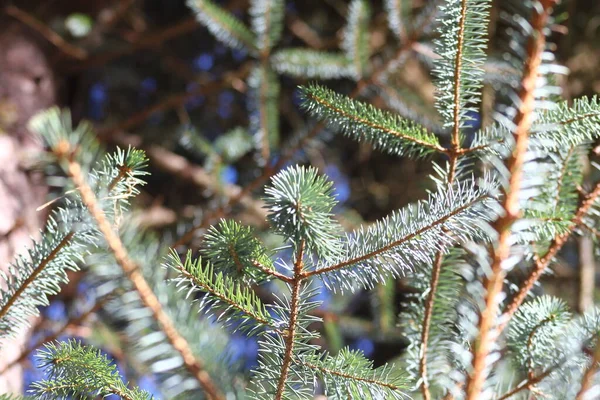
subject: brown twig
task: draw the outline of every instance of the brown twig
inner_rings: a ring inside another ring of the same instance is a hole
[[[462,152],[460,136],[462,62],[464,42],[464,33],[466,21],[467,4],[467,0],[462,0],[461,5],[461,14],[459,25],[457,48],[457,52],[455,58],[454,82],[453,115],[453,128],[451,138],[451,148],[448,150],[444,149],[449,157],[449,162],[448,185],[452,185],[455,178],[458,160]],[[431,400],[427,372],[427,359],[429,336],[431,320],[433,315],[433,308],[443,261],[443,252],[441,249],[436,255],[432,270],[432,275],[429,290],[430,290],[426,300],[422,327],[421,344],[421,350],[419,363],[420,369],[421,383],[420,387],[424,400]]]
[[[528,294],[552,260],[561,249],[577,226],[581,225],[585,216],[596,200],[600,195],[600,182],[595,187],[593,191],[588,194],[578,209],[573,219],[569,230],[558,235],[552,242],[548,250],[544,256],[535,260],[534,266],[528,277],[522,285],[517,293],[505,310],[501,318],[502,322],[498,328],[500,332],[504,329],[511,318],[526,298]]]
[[[535,102],[535,89],[546,41],[543,30],[546,25],[554,0],[541,0],[541,8],[534,8],[531,21],[532,31],[532,36],[528,45],[527,54],[522,81],[522,87],[519,97],[519,109],[514,120],[515,130],[513,134],[515,141],[515,147],[511,156],[506,163],[511,175],[505,197],[502,204],[505,214],[496,221],[494,228],[499,234],[497,246],[493,252],[491,272],[485,283],[486,292],[485,301],[485,307],[481,314],[478,328],[479,334],[473,350],[473,367],[472,372],[468,379],[466,388],[467,400],[478,400],[487,376],[487,360],[498,331],[494,327],[505,275],[504,264],[510,254],[511,246],[510,239],[512,235],[511,226],[520,216],[519,201],[519,195],[522,179],[522,168],[528,148],[529,130],[531,125]]]
[[[585,395],[591,388],[594,383],[594,376],[598,370],[598,366],[600,362],[600,337],[598,337],[596,345],[592,359],[583,376],[581,383],[581,387],[576,397],[576,400],[583,400]]]
[[[421,337],[421,353],[419,363],[420,370],[419,371],[422,380],[421,389],[424,400],[430,400],[431,398],[427,374],[427,355],[429,335],[433,311],[433,307],[441,270],[443,258],[443,254],[438,251],[432,270],[432,274],[430,284],[430,290],[425,303],[423,326]]]
[[[499,397],[495,400],[505,400],[522,391],[531,389],[535,385],[540,382],[555,370],[551,368],[536,376],[531,377],[527,380],[523,382],[513,389]]]
[[[297,258],[294,264],[294,276],[291,285],[290,316],[289,325],[287,329],[285,340],[285,351],[282,363],[281,371],[276,393],[275,400],[281,400],[284,395],[287,378],[292,361],[295,337],[299,313],[299,303],[300,291],[303,278],[303,269],[304,245],[304,241],[300,241]]]
[[[454,105],[453,110],[453,128],[451,137],[450,168],[448,180],[452,184],[456,171],[456,166],[459,152],[461,147],[460,138],[461,96],[462,59],[463,55],[465,22],[466,24],[467,0],[461,0],[461,14],[457,39],[457,52],[455,58],[455,66],[453,87],[454,91],[454,96],[453,101]]]
[[[51,43],[64,53],[73,58],[81,60],[87,58],[87,52],[83,49],[69,43],[47,26],[30,14],[12,5],[10,5],[4,9],[6,14],[11,16],[25,24],[38,32],[43,36]]]
[[[154,318],[158,323],[173,347],[181,356],[186,369],[196,378],[208,397],[214,400],[224,400],[223,396],[206,370],[202,362],[194,355],[185,338],[181,336],[164,310],[162,306],[138,267],[130,258],[121,240],[112,227],[99,204],[94,193],[86,181],[80,165],[70,157],[71,151],[69,143],[63,142],[59,146],[63,155],[67,155],[68,173],[79,190],[83,202],[96,222],[100,231],[105,238],[109,248],[114,255],[116,260],[132,283],[143,303],[152,313]]]

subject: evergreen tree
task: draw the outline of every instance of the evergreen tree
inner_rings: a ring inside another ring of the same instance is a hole
[[[107,310],[127,325],[127,339],[136,344],[134,357],[159,377],[165,396],[188,398],[312,399],[319,392],[333,399],[494,399],[523,398],[582,399],[596,396],[600,387],[599,363],[600,308],[574,317],[563,300],[547,295],[535,297],[529,295],[571,235],[597,235],[600,187],[582,188],[582,158],[600,134],[600,105],[597,99],[580,98],[571,106],[559,98],[555,85],[557,71],[548,43],[554,0],[541,0],[513,8],[511,46],[504,60],[506,70],[514,71],[499,88],[495,121],[467,140],[467,133],[480,109],[485,72],[490,0],[447,0],[436,10],[439,36],[435,41],[436,108],[442,134],[429,129],[427,124],[333,91],[320,83],[301,87],[304,110],[329,128],[394,156],[427,159],[436,165],[429,196],[370,224],[346,233],[334,214],[332,182],[314,167],[290,166],[273,175],[263,194],[271,231],[280,237],[289,257],[282,260],[249,227],[227,218],[208,229],[199,255],[182,255],[174,248],[156,269],[165,244],[127,223],[127,207],[141,182],[146,159],[141,151],[130,149],[105,156],[85,123],[73,129],[69,114],[52,109],[36,117],[30,125],[47,142],[48,154],[70,179],[72,186],[29,256],[18,260],[0,292],[0,335],[15,335],[28,317],[66,282],[66,271],[78,268],[82,257],[90,265],[96,287],[106,294]],[[282,33],[283,4],[279,1],[251,1],[251,28],[210,0],[190,1],[199,19],[216,37],[232,47],[244,48],[257,58],[248,84],[256,92],[251,112],[258,116],[252,123],[264,161],[277,140],[277,73],[324,78],[385,79],[385,72],[369,71],[368,29],[370,14],[368,1],[352,0],[348,8],[348,22],[340,52],[322,53],[300,49],[273,50]],[[362,352],[345,348],[335,354],[321,351],[315,326],[321,285],[343,294],[379,286],[405,276],[415,288],[397,321],[410,345],[397,361],[377,368]],[[49,375],[34,386],[33,395],[43,398],[115,394],[124,399],[151,398],[148,393],[125,384],[113,364],[95,348],[71,341],[48,345],[38,356]],[[248,380],[228,367],[217,332],[225,328],[259,338],[259,362]],[[413,41],[414,28],[403,26],[400,2],[386,1],[391,29],[402,40]],[[266,302],[256,290],[268,284],[283,289],[274,301]]]

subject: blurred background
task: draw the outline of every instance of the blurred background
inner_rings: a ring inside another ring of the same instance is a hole
[[[317,127],[301,108],[297,86],[318,79],[285,72],[276,74],[281,90],[275,101],[279,136],[266,154],[254,137],[255,102],[249,77],[257,59],[243,50],[228,48],[200,25],[184,0],[21,0],[0,2],[0,265],[6,265],[29,244],[29,238],[43,226],[49,207],[37,208],[56,197],[64,183],[58,176],[47,180],[32,161],[42,148],[26,129],[27,120],[35,113],[54,104],[71,109],[74,120],[92,120],[99,139],[109,148],[132,145],[145,149],[150,159],[148,182],[133,206],[139,225],[172,239],[179,249],[198,249],[205,228],[220,217],[234,217],[264,232],[266,225],[260,201],[261,187],[269,176],[289,163],[310,163],[334,180],[339,218],[347,229],[375,220],[404,205],[424,197],[431,184],[427,177],[432,171],[431,160],[413,161],[383,154]],[[396,31],[388,23],[384,1],[373,0],[369,32],[370,64],[366,75],[317,80],[339,91],[416,119],[445,139],[434,109],[434,90],[431,74],[435,18],[423,18],[436,7],[435,1],[401,0],[407,28]],[[100,347],[117,362],[126,378],[159,396],[152,375],[137,372],[124,354],[115,324],[104,313],[82,272],[71,276],[72,283],[46,307],[28,335],[0,363],[0,372],[19,363],[25,372],[14,377],[24,389],[39,376],[32,351],[47,339],[76,337]],[[367,292],[341,297],[322,289],[318,315],[325,321],[318,326],[324,348],[334,352],[346,345],[361,350],[379,366],[401,352],[405,345],[395,319],[411,290],[401,279]],[[566,100],[600,92],[600,2],[593,0],[569,0],[558,5],[552,37],[558,62],[571,72],[560,83]],[[302,48],[330,52],[339,52],[349,7],[345,0],[286,0],[284,32],[277,48]],[[593,243],[583,240],[571,243],[563,253],[563,262],[554,275],[546,277],[546,291],[558,293],[580,311],[593,302],[595,274]],[[490,56],[482,111],[473,117],[473,131],[491,121],[496,84],[506,72],[500,53],[508,37],[502,15],[512,1],[494,0],[490,30]],[[230,358],[245,372],[257,365],[257,342],[234,333],[226,346]],[[248,23],[249,0],[223,0],[215,2]],[[276,248],[277,239],[263,232],[262,239]],[[261,296],[269,298],[271,289],[262,289]]]

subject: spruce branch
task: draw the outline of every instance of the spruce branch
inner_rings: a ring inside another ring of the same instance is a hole
[[[0,370],[0,376],[18,364],[22,363],[34,351],[40,348],[45,344],[55,341],[66,331],[71,327],[80,325],[102,308],[102,306],[110,299],[110,295],[99,300],[91,307],[79,315],[66,321],[63,325],[52,333],[39,339],[36,343],[23,350],[20,355],[2,368]]]
[[[10,296],[7,300],[2,302],[2,306],[0,309],[0,320],[3,320],[10,310],[13,305],[20,300],[21,295],[33,284],[41,273],[45,270],[46,266],[56,258],[61,250],[68,245],[75,233],[71,231],[66,234],[62,238],[50,252],[43,258],[39,264]],[[3,301],[5,296],[3,292]]]
[[[570,224],[570,228],[564,232],[555,237],[546,253],[542,256],[535,259],[534,265],[527,278],[519,289],[517,293],[506,308],[501,318],[501,323],[498,328],[500,332],[504,329],[512,317],[527,297],[529,293],[553,259],[567,241],[574,229],[583,223],[584,218],[595,202],[600,195],[600,183],[598,183],[582,202]]]
[[[344,34],[342,42],[342,47],[346,53],[354,72],[355,79],[361,79],[365,74],[369,59],[369,40],[370,36],[368,31],[371,12],[369,2],[364,0],[352,0],[348,8],[348,22]]]
[[[294,361],[299,364],[314,371],[324,382],[324,388],[326,395],[338,398],[344,398],[348,396],[354,398],[368,393],[373,398],[382,398],[403,399],[407,398],[402,391],[406,389],[407,383],[403,376],[397,372],[393,371],[393,367],[387,365],[374,369],[373,362],[369,360],[359,351],[354,351],[344,348],[336,355],[332,357],[317,355],[313,357],[300,357]]]
[[[271,49],[279,42],[282,33],[285,7],[283,0],[252,0],[250,10],[252,31],[257,35],[256,41],[258,49],[261,51],[261,58],[267,59]]]
[[[285,349],[275,397],[275,400],[282,400],[284,395],[289,371],[293,360],[294,352],[294,344],[296,340],[296,332],[298,321],[300,304],[299,304],[300,292],[303,278],[302,275],[304,267],[304,251],[305,241],[301,240],[297,248],[297,253],[296,260],[294,264],[294,273],[293,280],[291,284],[291,296],[289,314],[289,324],[285,333]]]
[[[491,200],[489,193],[495,184],[483,181],[480,186],[475,186],[474,182],[466,180],[451,187],[445,187],[431,194],[429,199],[417,203],[394,213],[364,230],[360,229],[347,235],[337,262],[328,264],[320,262],[315,269],[304,272],[306,277],[319,275],[329,284],[352,290],[356,282],[368,288],[377,282],[382,282],[386,275],[401,276],[421,263],[431,262],[434,254],[452,244],[473,238],[483,238],[482,225],[489,221]]]
[[[495,400],[505,400],[519,393],[524,390],[529,390],[542,381],[547,377],[553,372],[555,371],[555,368],[548,368],[543,372],[537,375],[530,377],[526,380],[522,382],[513,389],[500,396]]]
[[[279,99],[280,85],[277,77],[266,62],[261,61],[261,65],[256,67],[249,77],[248,84],[250,91],[249,108],[251,123],[251,129],[255,137],[256,143],[261,155],[263,162],[267,163],[270,158],[272,148],[276,149],[279,143]]]
[[[236,193],[228,196],[228,200],[203,218],[201,222],[193,226],[178,239],[172,247],[177,247],[185,244],[192,240],[196,232],[206,228],[215,220],[223,217],[226,211],[246,198],[257,188],[265,182],[275,173],[294,157],[297,151],[319,134],[324,125],[323,122],[315,125],[312,129],[301,138],[288,147],[283,153],[274,166],[263,168],[262,173],[243,188]],[[371,84],[376,84],[387,72],[394,64],[403,59],[406,54],[411,51],[413,47],[420,37],[430,25],[437,11],[435,6],[426,10],[423,20],[418,29],[414,30],[408,40],[403,45],[399,47],[395,54],[381,65],[373,70],[370,76],[357,82],[349,97],[354,98],[358,96]],[[277,67],[280,63],[272,56],[271,58],[274,69],[278,72]],[[160,159],[160,157],[151,157],[154,159]],[[467,151],[470,149],[463,149]]]
[[[306,78],[331,79],[354,76],[353,68],[346,56],[340,52],[331,52],[300,48],[287,48],[274,52],[270,60],[272,68],[280,74],[301,78]]]
[[[243,287],[242,282],[233,280],[222,272],[216,273],[212,265],[203,265],[202,259],[193,260],[190,250],[187,255],[185,262],[181,262],[177,253],[172,251],[166,266],[176,271],[179,277],[174,279],[178,287],[187,289],[188,296],[197,290],[208,293],[199,303],[199,308],[210,314],[214,314],[219,311],[223,313],[216,318],[220,320],[226,319],[226,323],[237,320],[242,322],[237,329],[252,332],[261,327],[271,328],[277,331],[279,328],[260,299],[251,288]]]
[[[430,327],[433,314],[433,308],[442,266],[443,256],[443,252],[438,252],[434,261],[428,296],[425,302],[425,310],[422,324],[421,345],[421,352],[419,364],[419,371],[422,381],[420,387],[424,400],[431,400],[431,395],[429,389],[429,385],[427,371],[427,357]]]
[[[67,172],[79,190],[83,202],[96,222],[100,231],[104,237],[117,262],[138,292],[143,302],[152,312],[154,317],[159,324],[172,345],[180,354],[187,369],[198,381],[208,396],[215,400],[223,399],[223,396],[215,385],[208,373],[206,372],[202,363],[192,352],[186,341],[179,333],[166,313],[136,264],[131,260],[121,240],[112,227],[85,178],[80,164],[72,158],[73,150],[67,142],[58,142],[57,149],[61,149],[57,155],[61,155],[67,166]]]
[[[391,30],[394,34],[401,42],[404,41],[406,35],[405,26],[403,19],[410,11],[410,2],[403,0],[385,0],[384,4],[387,16],[388,24]]]
[[[507,162],[510,177],[505,197],[502,203],[505,215],[499,218],[494,225],[494,229],[499,233],[498,241],[492,257],[491,273],[486,282],[485,307],[481,314],[478,329],[478,334],[473,353],[472,371],[467,380],[466,395],[466,400],[476,400],[480,395],[487,377],[488,355],[492,349],[492,345],[498,333],[494,326],[497,316],[499,296],[502,290],[505,275],[504,266],[505,260],[509,257],[511,248],[510,239],[512,235],[511,226],[519,217],[519,196],[522,180],[522,167],[524,163],[528,147],[529,137],[529,131],[532,122],[535,103],[535,89],[546,41],[544,30],[546,26],[551,8],[554,4],[555,0],[541,0],[541,7],[534,7],[531,24],[532,29],[522,81],[522,87],[519,97],[519,107],[514,122],[515,127],[513,135],[515,142],[513,153]]]
[[[590,98],[585,97],[574,100],[572,106],[565,101],[559,102],[556,108],[541,113],[532,130],[532,135],[539,139],[551,149],[560,149],[576,147],[584,143],[597,139],[600,131],[600,102],[598,96]]]
[[[205,258],[210,259],[215,271],[235,279],[249,283],[259,283],[265,279],[264,273],[272,276],[275,270],[273,263],[263,243],[255,237],[252,229],[244,226],[232,220],[223,220],[216,225],[210,228],[205,237],[205,244],[201,252]],[[260,265],[257,271],[256,264]]]
[[[358,141],[369,143],[375,148],[391,154],[417,157],[424,156],[433,152],[446,153],[446,149],[441,146],[436,136],[428,132],[422,127],[411,121],[405,120],[396,115],[389,112],[380,110],[369,104],[354,100],[321,86],[313,84],[302,88],[302,94],[304,98],[303,107],[313,116],[323,121],[329,126]]]
[[[460,130],[469,120],[468,111],[476,111],[475,106],[480,102],[481,90],[484,72],[483,68],[486,56],[488,9],[491,2],[486,0],[462,0],[458,1],[449,1],[441,7],[441,11],[446,17],[442,19],[441,36],[436,42],[436,52],[440,57],[435,64],[434,72],[437,76],[437,108],[445,124],[452,132],[452,142],[454,151],[459,147],[459,140]]]
[[[107,396],[111,394],[116,395],[125,400],[147,400],[151,398],[150,394],[137,388],[131,389],[122,382],[116,365],[112,363],[100,351],[73,340],[56,344],[49,344],[38,353],[41,368],[45,369],[49,379],[33,384],[33,392],[37,394],[36,398],[45,399],[67,398],[68,396],[83,397],[88,395]]]
[[[596,338],[596,345],[593,354],[593,356],[582,377],[580,390],[577,392],[576,400],[582,400],[587,399],[586,394],[592,387],[594,384],[594,378],[598,370],[600,362],[600,347],[598,338]]]
[[[188,0],[186,4],[195,12],[197,20],[202,24],[219,40],[231,47],[239,49],[245,49],[252,53],[256,53],[256,40],[255,36],[244,24],[232,14],[216,4],[211,0]]]
[[[295,166],[287,169],[272,178],[272,185],[265,190],[265,202],[269,210],[268,217],[275,231],[290,240],[296,247],[302,242],[307,252],[315,252],[317,256],[329,259],[336,256],[340,249],[339,236],[342,227],[333,219],[332,210],[336,203],[333,197],[333,183],[317,173],[315,168],[304,168]]]

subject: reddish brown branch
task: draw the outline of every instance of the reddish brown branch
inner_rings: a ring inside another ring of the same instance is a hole
[[[214,400],[224,400],[223,396],[206,370],[203,364],[193,353],[184,337],[178,332],[138,267],[130,258],[121,240],[112,227],[99,204],[94,193],[85,180],[81,167],[77,162],[68,159],[68,172],[81,194],[82,200],[97,224],[116,260],[132,283],[143,303],[151,312],[173,347],[181,356],[186,369],[196,378],[208,397]],[[68,149],[69,145],[63,143],[61,147]]]
[[[505,310],[502,317],[502,323],[498,329],[502,331],[517,310],[524,301],[528,294],[552,260],[561,249],[577,226],[581,225],[585,216],[596,200],[600,195],[600,183],[598,183],[592,192],[587,195],[577,211],[573,219],[569,230],[557,236],[552,242],[548,250],[544,256],[535,260],[534,266],[528,277],[522,285],[517,293]]]
[[[461,95],[462,59],[463,55],[465,22],[466,24],[467,0],[461,0],[461,13],[459,25],[459,29],[457,39],[457,52],[455,58],[455,66],[453,88],[454,88],[453,109],[453,126],[451,143],[450,160],[449,183],[453,182],[455,176],[458,156],[461,146],[460,139]]]
[[[519,109],[514,121],[515,125],[514,137],[515,141],[515,147],[511,156],[506,163],[511,175],[502,207],[506,213],[495,222],[494,228],[499,234],[497,245],[493,253],[490,275],[484,284],[486,289],[485,306],[480,317],[478,338],[474,345],[473,358],[473,368],[467,382],[466,395],[466,400],[475,400],[479,398],[485,381],[487,377],[487,359],[498,333],[494,326],[496,321],[500,295],[502,291],[505,274],[504,264],[510,254],[511,246],[510,239],[512,235],[511,226],[520,216],[519,201],[519,193],[521,188],[522,174],[522,167],[527,151],[529,134],[535,103],[535,89],[546,41],[544,31],[554,0],[541,0],[541,8],[534,8],[531,22],[532,30],[532,36],[528,45],[527,54],[522,81],[522,88],[518,98]]]
[[[419,363],[420,367],[420,375],[422,380],[421,389],[424,400],[431,400],[431,395],[429,391],[429,386],[427,374],[427,355],[430,327],[433,314],[433,308],[443,260],[443,255],[440,251],[436,257],[435,261],[433,265],[432,274],[430,284],[430,290],[425,303],[423,326],[421,337],[421,354]]]
[[[594,382],[594,375],[596,375],[600,361],[600,336],[597,340],[596,345],[592,359],[583,376],[581,383],[581,387],[576,397],[576,400],[583,400],[585,395],[588,391],[593,386]]]
[[[303,278],[302,271],[303,273],[304,241],[299,244],[297,259],[294,265],[294,276],[291,285],[290,320],[285,341],[285,349],[280,376],[277,386],[277,391],[275,396],[275,400],[279,400],[283,399],[287,379],[292,361],[295,337],[299,313],[299,303],[300,291]]]
[[[529,390],[553,372],[553,367],[536,376],[532,377],[520,384],[516,387],[495,400],[503,400],[507,399],[520,392],[524,390]]]

